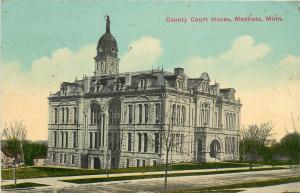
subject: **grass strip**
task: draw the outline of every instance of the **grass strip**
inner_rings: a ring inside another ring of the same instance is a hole
[[[104,182],[111,181],[116,181],[131,180],[140,179],[155,178],[159,178],[164,177],[164,174],[153,174],[149,175],[145,174],[146,175],[126,176],[118,176],[110,177],[107,179],[106,177],[94,178],[89,178],[62,180],[60,181],[66,182],[79,184],[94,183]],[[266,168],[247,170],[224,170],[216,171],[202,172],[182,173],[174,173],[168,174],[168,177],[190,176],[201,175],[223,174],[228,173],[235,173],[246,172],[259,171],[272,170],[285,169],[283,168],[279,168],[279,167],[275,169],[271,168]]]
[[[168,192],[171,193],[196,193],[215,192],[224,192],[222,191],[231,192],[237,192],[242,191],[237,189],[260,187],[261,187],[277,185],[291,183],[296,182],[300,182],[300,177],[286,177],[288,178],[284,178],[265,180],[252,182],[242,183],[213,187],[199,188],[187,190],[173,191]]]
[[[36,187],[43,186],[47,186],[49,185],[35,183],[27,182],[23,182],[25,183],[20,183],[16,184],[16,186],[13,184],[6,185],[2,185],[1,187],[2,191],[4,189],[8,189],[23,188],[27,188]]]
[[[17,168],[17,172],[16,174],[18,179],[36,178],[47,177],[73,176],[88,175],[107,174],[105,169],[96,170],[86,169],[69,168],[47,167],[27,167],[25,168]],[[247,167],[248,165],[247,163],[231,162],[206,163],[200,163],[194,162],[196,163],[186,163],[172,164],[172,171],[181,170],[207,169],[214,169],[217,165],[217,168],[228,168]],[[110,169],[109,174],[122,173],[147,172],[164,171],[164,165],[157,166],[139,167],[128,168]],[[12,169],[5,169],[1,171],[2,179],[7,180],[13,179],[13,173]]]

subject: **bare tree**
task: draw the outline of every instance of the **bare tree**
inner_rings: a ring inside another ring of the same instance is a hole
[[[254,124],[248,126],[248,128],[244,128],[241,132],[242,139],[241,144],[241,153],[247,158],[245,159],[249,161],[249,169],[252,169],[252,163],[257,157],[259,153],[259,150],[270,142],[271,142],[270,137],[271,139],[273,126],[270,122],[265,122],[261,124],[260,125]]]
[[[21,121],[19,122],[15,121],[15,122],[8,124],[10,125],[5,124],[2,133],[2,138],[5,139],[4,144],[2,148],[9,156],[14,158],[14,175],[13,173],[15,187],[17,182],[16,173],[16,165],[19,161],[19,156],[22,156],[23,162],[24,164],[24,161],[23,144],[26,138],[26,134],[27,134],[26,128]]]
[[[164,105],[163,109],[162,107],[160,113],[161,114],[160,127],[159,131],[160,137],[159,143],[160,147],[160,151],[164,150],[165,157],[164,162],[164,187],[165,191],[167,188],[168,172],[170,169],[172,160],[172,153],[174,146],[178,146],[180,143],[183,147],[184,142],[178,136],[182,137],[181,136],[184,132],[183,128],[184,124],[181,119],[176,116],[176,113],[173,112],[172,105],[171,105],[169,111],[168,108],[164,103]],[[175,104],[179,104],[177,99],[176,98]],[[153,138],[152,141],[154,141]]]

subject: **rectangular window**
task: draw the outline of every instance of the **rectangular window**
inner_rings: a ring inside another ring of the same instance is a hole
[[[144,106],[145,110],[144,108],[145,112],[145,123],[148,123],[149,115],[149,111],[148,113],[149,107],[148,109],[148,104],[145,104]]]
[[[62,163],[62,159],[63,157],[62,156],[64,155],[60,154],[60,160],[59,158],[60,163]]]
[[[147,133],[144,133],[144,152],[147,152],[148,150],[148,137]]]
[[[94,144],[95,142],[94,146],[95,144],[95,149],[98,149],[98,135],[96,131],[94,134],[95,135],[95,139]]]
[[[65,121],[65,110],[66,109],[62,108],[62,121],[63,125]]]
[[[94,148],[93,147],[93,134],[94,133],[90,132],[90,149]]]
[[[146,161],[144,159],[142,162],[142,166],[145,167],[146,165]]]
[[[77,109],[78,108],[74,107],[74,124],[77,124]]]
[[[114,133],[113,142],[113,144],[114,150],[119,149],[118,144],[118,138],[117,133]]]
[[[155,134],[155,153],[159,153],[159,133],[155,133],[154,136]]]
[[[61,148],[65,147],[64,146],[64,132],[61,132]]]
[[[101,144],[101,129],[99,133],[98,131],[99,137],[98,141],[99,141],[98,145],[100,148]]]
[[[69,109],[70,108],[66,107],[66,123],[69,123]]]
[[[112,139],[112,133],[109,133],[108,138],[108,145],[110,147],[108,147],[110,151],[112,148],[112,144],[113,146]]]
[[[130,160],[128,159],[126,159],[126,167],[129,168],[130,166]]]
[[[218,115],[216,111],[215,113],[215,126],[217,129],[218,125]]]
[[[66,142],[65,147],[68,148],[68,132],[65,132],[66,138]]]
[[[68,155],[64,154],[64,163],[66,163],[67,156]]]
[[[184,134],[181,134],[180,148],[180,153],[183,153],[184,147]]]
[[[192,114],[191,121],[193,127],[194,125],[194,109],[192,109]]]
[[[53,109],[55,110],[54,116],[55,122],[56,125],[57,123],[57,108]]]
[[[176,146],[176,152],[179,152],[180,138],[180,134],[176,134],[176,139],[175,137],[176,142],[175,140]]]
[[[75,156],[73,154],[71,157],[71,163],[74,164],[75,162]]]
[[[157,124],[160,123],[161,117],[161,113],[160,104],[155,104],[155,121]]]
[[[153,160],[153,166],[157,166],[157,161],[155,160]]]
[[[128,133],[128,151],[132,151],[132,134],[130,133]]]
[[[128,108],[128,114],[129,112],[128,116],[128,120],[129,124],[132,124],[133,118],[133,112],[132,105],[129,105]]]
[[[53,163],[57,160],[54,159],[56,159],[55,154],[52,154],[52,161]]]
[[[141,133],[138,133],[138,152],[141,152],[142,138],[142,137]]]
[[[57,147],[57,131],[54,131],[54,147]]]
[[[142,122],[142,104],[137,105],[139,106],[139,124],[143,123]]]
[[[137,159],[137,165],[135,166],[140,167],[140,161],[141,160]]]
[[[73,147],[76,148],[77,146],[77,133],[75,132],[73,132]]]

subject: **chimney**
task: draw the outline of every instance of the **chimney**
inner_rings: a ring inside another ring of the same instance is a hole
[[[131,74],[130,73],[126,73],[125,78],[125,84],[126,86],[130,86],[131,84]]]
[[[179,68],[181,67],[177,68],[174,68],[174,75],[177,75],[184,74],[184,68]]]

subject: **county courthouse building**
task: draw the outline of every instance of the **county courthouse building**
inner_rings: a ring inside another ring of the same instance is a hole
[[[48,158],[47,164],[86,168],[106,168],[151,166],[163,163],[166,157],[167,144],[171,144],[169,160],[173,162],[208,162],[218,160],[235,160],[239,159],[240,118],[241,102],[235,98],[235,88],[225,88],[221,89],[218,83],[212,84],[208,74],[204,72],[195,78],[191,78],[185,73],[183,68],[176,68],[171,72],[162,69],[134,72],[119,72],[119,63],[117,42],[110,30],[110,21],[107,15],[106,20],[106,31],[99,40],[97,47],[97,54],[95,58],[95,68],[93,76],[84,76],[82,80],[61,83],[59,91],[49,96]]]

